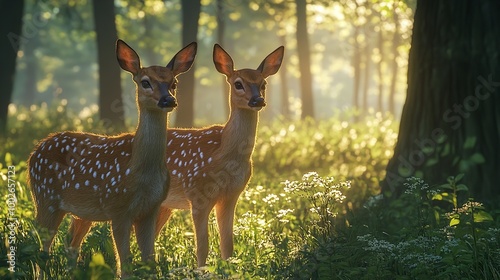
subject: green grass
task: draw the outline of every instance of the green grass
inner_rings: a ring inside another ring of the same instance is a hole
[[[210,220],[210,249],[207,268],[196,269],[195,245],[191,219],[188,211],[176,211],[156,242],[157,263],[140,263],[138,245],[132,240],[133,262],[131,266],[135,279],[432,279],[500,279],[500,209],[482,205],[468,197],[468,187],[459,183],[463,175],[458,175],[437,186],[429,186],[419,178],[409,178],[402,187],[406,190],[400,198],[388,201],[381,199],[379,181],[386,175],[384,170],[396,140],[396,123],[389,117],[373,115],[358,123],[349,123],[349,116],[340,116],[323,121],[310,120],[290,122],[281,120],[268,124],[261,123],[254,155],[254,175],[238,202],[235,224],[235,253],[227,262],[220,259],[218,234],[214,216]],[[11,131],[8,136],[0,139],[0,167],[2,179],[0,217],[0,231],[2,238],[0,249],[0,279],[32,279],[37,263],[54,279],[67,279],[69,275],[77,279],[114,279],[115,261],[109,226],[104,223],[95,225],[82,246],[83,261],[76,264],[65,247],[69,218],[64,221],[55,239],[52,255],[40,251],[41,240],[46,234],[34,224],[33,207],[29,190],[26,185],[26,160],[36,141],[55,131],[70,129],[98,132],[103,128],[94,122],[95,112],[91,110],[89,115],[81,119],[60,104],[47,108],[15,109],[10,120]],[[9,186],[8,175],[9,166],[15,167],[15,213],[8,213]],[[16,273],[9,272],[7,242],[12,235],[16,238]],[[12,215],[19,221],[11,235],[9,225]]]

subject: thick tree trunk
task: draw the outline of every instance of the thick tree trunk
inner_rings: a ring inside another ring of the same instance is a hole
[[[193,127],[194,123],[194,100],[195,78],[195,68],[196,64],[194,64],[189,71],[179,76],[179,88],[177,98],[179,102],[179,108],[176,115],[175,124],[176,127]],[[185,46],[193,41],[197,41],[198,25],[201,7],[201,0],[181,0],[182,12],[182,45]]]
[[[97,47],[99,70],[99,96],[98,100],[100,117],[106,129],[110,132],[123,130],[125,126],[124,121],[124,108],[122,98],[122,92],[120,75],[121,71],[116,60],[115,45],[117,38],[117,31],[115,21],[114,0],[93,0],[93,7],[94,19],[97,41]]]
[[[456,2],[452,5],[441,1],[418,1],[415,16],[409,62],[407,98],[403,109],[398,140],[393,156],[387,167],[387,175],[383,183],[384,194],[400,194],[403,190],[402,182],[406,177],[416,175],[424,178],[430,185],[444,183],[447,176],[465,173],[463,182],[469,187],[474,198],[483,200],[499,198],[498,173],[500,169],[500,112],[500,65],[498,53],[500,49],[500,19],[496,14],[500,9],[500,2],[493,0],[470,0]]]
[[[309,37],[307,29],[307,5],[306,0],[296,0],[297,28],[297,48],[299,61],[300,77],[300,84],[302,100],[302,119],[309,117],[314,117],[314,112],[312,88],[312,77],[310,67],[310,58]]]
[[[0,86],[1,90],[0,95],[0,134],[4,134],[7,130],[8,107],[11,102],[14,85],[14,77],[16,69],[16,60],[18,51],[21,43],[24,39],[21,35],[22,20],[24,5],[24,0],[17,1],[0,1],[0,62]]]

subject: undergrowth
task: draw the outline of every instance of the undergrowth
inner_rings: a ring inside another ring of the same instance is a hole
[[[386,175],[384,170],[396,140],[395,123],[388,117],[373,115],[358,123],[351,123],[346,115],[323,121],[310,120],[289,122],[281,120],[268,124],[260,124],[254,156],[254,176],[239,200],[234,226],[235,252],[227,262],[220,259],[218,234],[214,214],[209,218],[210,250],[206,268],[196,269],[194,234],[189,211],[176,211],[156,242],[157,261],[153,263],[140,263],[138,245],[132,240],[132,279],[500,279],[500,208],[484,205],[470,197],[468,187],[460,183],[464,174],[451,177],[441,185],[431,186],[418,178],[409,178],[400,188],[405,190],[399,199],[385,200],[380,193],[379,181]],[[0,248],[0,279],[33,279],[38,264],[52,279],[113,279],[116,265],[109,227],[106,223],[95,224],[82,246],[82,260],[77,263],[66,249],[69,219],[65,219],[54,241],[53,251],[50,255],[40,250],[41,241],[47,233],[35,226],[33,205],[26,181],[26,160],[35,143],[49,133],[66,129],[102,132],[106,128],[94,122],[95,111],[89,109],[88,114],[78,116],[67,111],[63,103],[50,108],[17,109],[12,114],[9,134],[1,138],[0,167],[3,185],[0,191],[3,200],[0,212],[2,240]],[[15,246],[15,272],[9,272],[9,264],[11,245]],[[12,185],[15,191],[15,201],[9,191]],[[9,177],[9,170],[15,170],[15,174]],[[16,243],[8,244],[14,237]]]

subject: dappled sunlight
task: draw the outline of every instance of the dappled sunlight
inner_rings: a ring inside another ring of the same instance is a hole
[[[420,276],[424,267],[441,268],[454,255],[453,263],[460,267],[468,263],[468,257],[457,251],[471,253],[469,246],[475,237],[466,234],[471,220],[480,230],[476,239],[481,244],[498,244],[498,230],[489,226],[493,217],[482,204],[472,201],[461,201],[460,194],[467,191],[467,187],[458,183],[463,176],[452,177],[447,184],[432,188],[420,179],[410,179],[404,186],[407,190],[404,197],[387,206],[381,207],[379,179],[385,176],[386,161],[391,157],[398,124],[391,118],[377,113],[359,122],[351,121],[349,115],[322,121],[309,120],[288,122],[282,120],[260,126],[254,158],[254,176],[239,199],[234,225],[235,253],[228,261],[221,261],[220,256],[217,224],[213,212],[209,219],[210,251],[207,270],[195,270],[195,242],[190,212],[176,210],[155,243],[158,259],[157,274],[172,277],[231,277],[279,279],[284,275],[301,275],[314,273],[314,267],[302,264],[329,265],[328,274],[344,270],[360,277],[366,273],[365,267],[388,269],[389,262]],[[89,129],[95,125],[97,106],[90,106],[77,114],[83,117],[81,123],[65,102],[31,107],[9,106],[19,139],[44,137],[48,132],[71,128]],[[16,167],[18,186],[17,216],[22,218],[18,236],[23,248],[29,248],[32,257],[24,256],[25,261],[33,263],[48,256],[39,253],[39,238],[47,235],[33,225],[33,206],[27,189],[25,159],[34,144],[6,139],[10,153],[0,152],[0,169],[4,178],[7,164]],[[114,255],[108,224],[98,224],[92,229],[82,247],[83,264],[75,265],[68,259],[64,244],[69,220],[66,219],[56,239],[51,259],[60,269],[82,275],[96,272],[88,267],[100,267],[103,272],[113,275]],[[139,248],[133,238],[132,251],[137,268],[134,275],[151,275],[151,268],[139,262]],[[439,209],[431,206],[429,200],[455,203],[456,207]],[[409,226],[409,232],[403,232],[406,242],[396,237],[399,224]],[[452,223],[444,229],[437,225],[432,211],[438,211],[441,222]],[[337,266],[337,257],[348,263],[347,267]],[[455,190],[455,198],[445,191],[450,188]],[[484,261],[495,262],[491,257],[485,256]],[[31,117],[22,121],[19,115]],[[57,107],[63,107],[62,112],[57,112]],[[428,252],[429,246],[436,249]],[[7,215],[3,207],[2,215]]]
[[[8,1],[2,15],[9,24],[3,45],[7,59],[0,67],[6,74],[3,109],[0,118],[0,177],[3,181],[0,232],[5,233],[5,246],[0,246],[6,265],[0,266],[0,278],[36,279],[41,270],[49,279],[114,279],[120,275],[113,230],[126,239],[128,226],[135,222],[129,243],[130,259],[124,263],[125,278],[146,279],[500,279],[500,214],[496,186],[498,127],[500,117],[492,102],[500,86],[497,57],[500,41],[495,35],[500,22],[494,18],[500,3],[490,0],[474,5],[464,2],[449,6],[438,1],[358,0],[318,1],[299,0],[245,1],[221,0],[172,1],[156,0],[128,1]],[[42,251],[50,232],[36,223],[48,215],[56,215],[70,200],[62,192],[69,184],[75,201],[106,186],[105,196],[115,202],[125,197],[149,203],[112,209],[101,200],[93,211],[104,217],[118,216],[112,223],[96,221],[82,243],[80,259],[70,247],[71,216],[64,216],[50,253]],[[158,186],[165,198],[155,226],[165,224],[152,242],[155,208],[148,201],[161,194],[150,186]],[[137,192],[108,188],[107,175],[113,188],[121,179],[120,171],[128,176],[133,168],[133,179],[117,185]],[[114,134],[136,141],[111,145],[105,141]],[[58,133],[88,132],[82,141]],[[40,212],[41,193],[44,201],[60,201]],[[172,112],[165,120],[157,107],[167,106]],[[61,151],[55,165],[50,161],[54,150]],[[156,258],[148,260],[140,252],[154,253]],[[103,136],[91,144],[92,132]],[[467,21],[468,32],[456,32]],[[101,154],[88,151],[95,147],[105,149]],[[136,234],[148,244],[139,246]],[[119,220],[128,218],[122,231]],[[121,51],[129,43],[135,50]],[[61,181],[65,175],[74,185]],[[140,209],[145,213],[130,219]],[[112,159],[101,166],[105,156]],[[142,146],[140,139],[151,141]]]

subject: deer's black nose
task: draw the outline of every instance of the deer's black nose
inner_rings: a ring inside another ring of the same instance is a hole
[[[170,107],[172,108],[177,106],[177,103],[175,97],[171,96],[164,96],[166,97],[161,97],[158,103],[158,106],[161,108],[165,108]]]
[[[262,97],[254,97],[256,98],[251,98],[248,104],[251,107],[262,107],[266,106],[266,103],[264,98]]]

